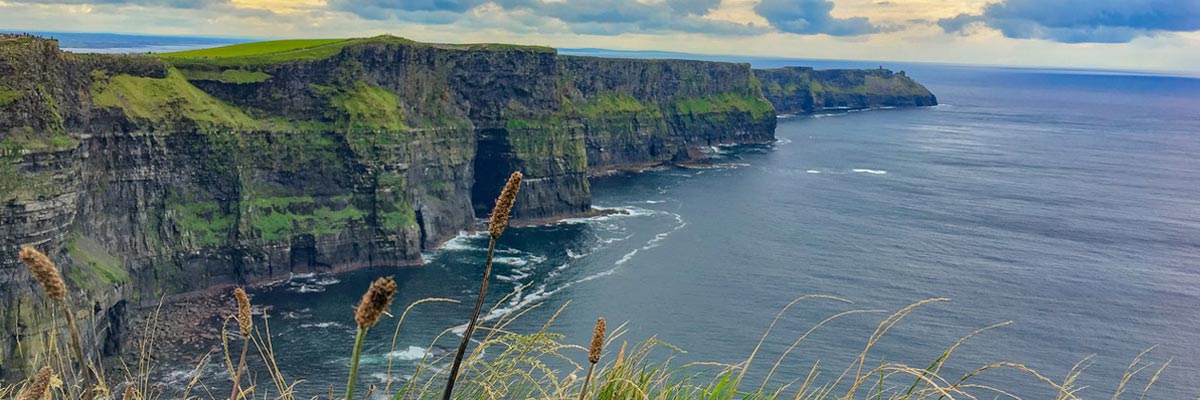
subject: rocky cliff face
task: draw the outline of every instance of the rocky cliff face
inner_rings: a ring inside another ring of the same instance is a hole
[[[937,98],[922,85],[907,77],[903,71],[896,73],[885,69],[863,70],[816,70],[806,67],[784,67],[786,68],[754,70],[755,75],[761,80],[764,95],[773,104],[779,114],[810,114],[827,110],[844,110],[894,107],[937,106]]]
[[[33,246],[49,254],[62,268],[91,351],[117,353],[129,310],[156,303],[161,296],[300,273],[375,265],[403,266],[420,263],[420,250],[433,247],[486,216],[505,178],[515,169],[527,175],[514,216],[531,220],[590,211],[589,172],[690,160],[701,146],[773,141],[776,107],[789,111],[841,106],[923,105],[932,100],[893,93],[896,86],[916,85],[901,74],[838,72],[828,76],[810,70],[752,71],[748,65],[676,60],[626,60],[559,56],[554,49],[503,45],[432,45],[391,37],[349,40],[275,52],[232,56],[178,55],[148,56],[78,55],[61,52],[53,40],[0,37],[0,376],[21,372],[25,361],[41,352],[60,321],[15,256],[20,246]]]

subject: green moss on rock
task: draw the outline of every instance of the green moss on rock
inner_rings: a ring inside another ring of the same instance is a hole
[[[95,104],[100,107],[120,109],[131,120],[161,125],[172,125],[190,122],[201,128],[255,129],[262,127],[262,123],[250,117],[240,110],[210,95],[190,84],[179,70],[171,69],[166,78],[160,79],[121,75],[96,80],[90,89]]]
[[[88,237],[76,232],[69,236],[65,244],[69,257],[74,260],[79,268],[72,269],[68,276],[78,287],[94,286],[97,278],[103,282],[109,284],[125,282],[129,280],[129,272],[122,267],[122,263],[115,257],[109,254],[102,245]]]
[[[649,104],[641,101],[626,93],[614,92],[603,93],[588,101],[582,102],[577,108],[580,114],[586,117],[596,118],[611,114],[632,113],[647,113],[653,116],[661,117],[662,113],[657,105]]]
[[[226,212],[219,203],[210,201],[181,203],[169,202],[167,205],[168,219],[178,230],[185,240],[190,242],[197,247],[209,247],[225,243],[228,239],[231,231],[237,220],[237,216]]]
[[[234,69],[212,70],[191,69],[179,70],[191,81],[203,80],[235,84],[246,84],[264,82],[270,79],[272,75],[259,71],[252,71],[233,68]]]
[[[400,113],[400,99],[395,93],[387,89],[361,81],[356,81],[350,87],[335,89],[325,88],[326,93],[330,95],[331,105],[344,113],[342,121],[346,128],[353,131],[368,130],[389,130],[393,131],[408,130]]]
[[[344,231],[354,225],[364,224],[367,213],[349,203],[351,196],[336,196],[319,201],[309,196],[289,196],[283,197],[255,198],[241,201],[242,213],[253,236],[259,237],[266,241],[278,241],[305,234],[318,235],[336,234]]]
[[[725,114],[736,112],[749,113],[754,120],[761,120],[767,118],[773,118],[775,111],[773,106],[762,97],[736,93],[727,92],[708,96],[681,99],[674,102],[675,109],[678,113],[686,115]]]
[[[14,102],[22,96],[21,92],[14,89],[9,88],[1,84],[0,85],[0,107],[3,107]]]
[[[382,227],[388,229],[404,228],[417,225],[415,211],[405,195],[407,184],[407,180],[404,175],[390,172],[381,172],[376,179],[377,183],[376,196],[377,223]]]

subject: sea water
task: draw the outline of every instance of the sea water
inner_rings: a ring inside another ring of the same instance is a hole
[[[1138,393],[1160,363],[1172,361],[1150,393],[1157,398],[1185,399],[1200,395],[1200,213],[1200,81],[1193,78],[1110,72],[917,65],[901,66],[939,96],[942,106],[780,118],[776,143],[725,148],[718,155],[722,168],[660,170],[592,179],[595,206],[625,210],[629,214],[570,220],[549,226],[509,229],[500,241],[484,319],[491,323],[523,313],[508,329],[525,333],[536,331],[564,304],[550,331],[566,334],[564,341],[586,345],[596,316],[608,318],[610,328],[626,322],[625,342],[657,337],[687,351],[675,355],[677,364],[694,361],[741,362],[751,353],[776,314],[797,296],[822,294],[853,301],[809,300],[790,308],[766,340],[748,376],[756,387],[775,360],[807,330],[830,315],[853,309],[882,310],[838,318],[810,335],[786,359],[771,386],[802,377],[816,360],[830,380],[855,358],[886,314],[927,298],[951,299],[919,308],[883,338],[867,356],[867,367],[892,362],[924,368],[962,336],[997,323],[1012,323],[983,333],[959,347],[941,373],[948,380],[998,360],[1023,364],[1059,381],[1085,357],[1084,397],[1111,397],[1132,358],[1153,347],[1143,361],[1156,363],[1127,389]],[[420,360],[454,351],[478,289],[487,237],[468,233],[427,254],[424,268],[370,268],[334,276],[305,276],[252,292],[254,303],[272,306],[270,323],[276,358],[289,379],[304,379],[301,393],[324,394],[330,384],[343,386],[355,328],[352,307],[373,278],[393,274],[400,288],[392,315],[370,332],[362,362],[362,385],[406,380]],[[1048,398],[1055,393],[1029,374],[1000,369],[974,379],[1028,398]],[[396,319],[412,301],[436,297],[459,301],[421,304],[408,313],[392,347]],[[756,60],[756,67],[796,64],[792,61]],[[220,387],[222,367],[211,367],[211,385]],[[827,62],[820,67],[867,67],[852,63]]]

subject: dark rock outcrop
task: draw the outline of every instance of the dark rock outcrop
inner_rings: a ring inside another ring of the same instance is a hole
[[[527,175],[514,215],[519,219],[541,219],[591,211],[588,173],[610,169],[691,160],[700,146],[773,141],[776,110],[763,94],[763,85],[791,88],[781,77],[763,81],[745,64],[668,60],[625,60],[559,56],[554,49],[501,45],[436,45],[384,37],[352,40],[283,56],[204,58],[67,54],[53,40],[0,38],[0,376],[22,371],[25,361],[42,351],[59,321],[15,256],[20,246],[37,246],[61,265],[92,351],[116,354],[131,311],[155,303],[162,296],[301,273],[375,265],[400,266],[420,263],[420,249],[435,247],[487,214],[506,176],[515,169]],[[859,100],[806,90],[815,101],[834,104]],[[790,109],[796,89],[778,100]],[[866,87],[880,88],[872,71]],[[869,94],[860,104],[876,104]]]

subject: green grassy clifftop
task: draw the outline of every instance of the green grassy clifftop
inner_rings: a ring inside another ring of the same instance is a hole
[[[910,78],[903,71],[896,73],[885,69],[859,70],[816,70],[804,67],[787,67],[776,69],[762,69],[753,71],[762,83],[764,96],[773,103],[780,114],[809,114],[825,110],[865,109],[888,107],[909,107],[937,105],[937,99],[928,89]]]

